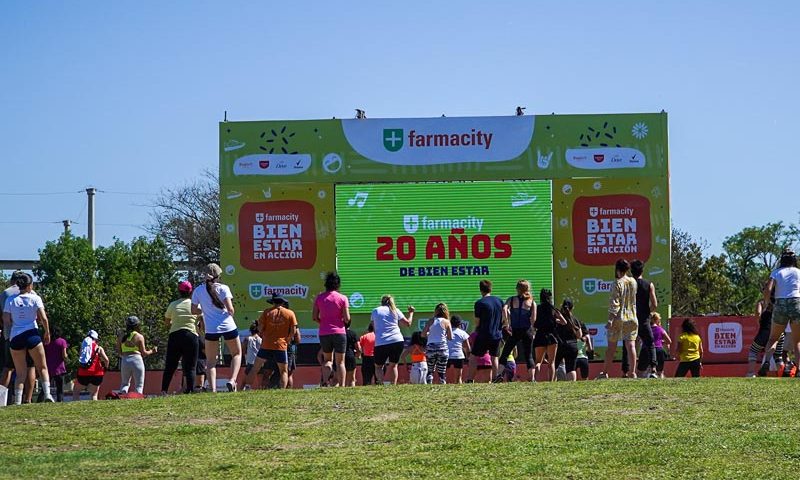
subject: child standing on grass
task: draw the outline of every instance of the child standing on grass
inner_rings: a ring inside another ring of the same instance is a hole
[[[245,359],[245,378],[251,373],[259,350],[261,346],[262,340],[258,333],[258,322],[256,321],[250,325],[249,329],[250,333],[242,342],[243,355]],[[250,389],[250,385],[244,385],[244,378],[240,387],[242,389]]]
[[[515,346],[511,351],[506,359],[505,367],[502,373],[502,382],[512,382],[515,377],[517,369],[516,360],[515,358],[517,354],[517,347]]]
[[[664,373],[663,373],[665,361],[672,342],[672,340],[666,331],[661,325],[661,316],[657,312],[653,312],[650,317],[651,329],[653,334],[654,344],[656,351],[657,364],[656,369],[656,375],[660,378],[664,378]]]
[[[687,372],[691,372],[692,377],[700,377],[702,364],[701,361],[703,352],[702,345],[702,340],[695,324],[691,319],[685,319],[682,324],[682,334],[679,336],[677,344],[677,351],[680,361],[676,371],[675,377],[684,377]]]
[[[447,305],[443,303],[438,303],[435,308],[434,315],[426,324],[421,335],[427,338],[426,352],[427,366],[428,373],[426,383],[432,384],[434,371],[438,374],[440,384],[446,384],[446,375],[447,363],[449,354],[448,343],[453,337],[452,328],[449,318],[449,311]]]
[[[425,384],[427,380],[428,367],[425,353],[426,347],[426,341],[420,331],[413,332],[409,346],[403,351],[403,356],[410,356],[411,360],[410,383],[415,384]]]

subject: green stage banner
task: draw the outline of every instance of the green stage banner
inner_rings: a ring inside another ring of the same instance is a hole
[[[349,292],[352,311],[368,313],[379,304],[382,294],[392,293],[400,306],[411,304],[423,311],[432,311],[437,303],[446,302],[452,311],[471,312],[475,301],[480,297],[478,285],[480,279],[492,279],[497,294],[512,295],[517,279],[529,279],[536,288],[552,288],[551,195],[549,181],[521,181],[517,182],[493,182],[414,184],[340,185],[336,187],[336,214],[338,267],[345,291]]]

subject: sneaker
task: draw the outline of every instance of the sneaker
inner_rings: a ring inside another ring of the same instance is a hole
[[[498,374],[493,378],[492,383],[500,383],[504,382],[504,376],[501,372],[500,374]]]
[[[595,380],[609,379],[609,375],[607,373],[603,372],[602,372],[596,376]]]
[[[429,375],[427,376],[426,377],[426,383],[428,384],[432,384],[433,382],[433,375]]]
[[[251,386],[249,385],[245,385],[242,390],[243,391],[247,391],[251,390]]]
[[[758,376],[761,377],[766,377],[769,371],[769,363],[763,363],[759,370],[758,371]]]
[[[226,382],[226,385],[228,392],[236,392],[236,385],[233,383],[229,381],[230,382]]]
[[[55,401],[51,395],[46,395],[44,398],[44,403],[55,403]]]
[[[466,382],[464,383],[469,384],[473,384],[474,382],[474,380],[470,379],[464,381]]]
[[[744,377],[747,378],[755,378],[758,376],[754,373],[749,373]]]
[[[651,373],[646,377],[648,378],[653,379],[657,379],[660,377],[655,373]]]

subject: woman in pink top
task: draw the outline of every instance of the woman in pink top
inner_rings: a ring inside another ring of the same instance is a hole
[[[335,386],[344,386],[345,374],[346,329],[350,322],[350,318],[348,298],[338,292],[341,281],[339,275],[334,272],[329,272],[325,279],[325,292],[320,294],[316,298],[313,306],[312,315],[313,320],[319,324],[319,336],[320,344],[323,355],[322,378],[329,378],[335,360],[337,367],[335,371]]]
[[[479,371],[490,371],[492,367],[492,360],[490,355],[488,351],[482,356],[477,358],[477,370]],[[475,340],[477,337],[477,332],[473,332],[469,337],[468,341],[470,345],[474,344]],[[488,383],[492,372],[489,372],[489,377],[488,375],[486,379]]]

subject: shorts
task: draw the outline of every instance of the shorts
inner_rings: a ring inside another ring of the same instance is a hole
[[[447,367],[452,367],[456,368],[461,369],[463,368],[465,359],[449,359],[448,358]]]
[[[322,335],[319,337],[321,349],[322,349],[323,353],[330,353],[332,352],[340,354],[344,354],[346,350],[347,338],[345,334],[331,334],[329,335]]]
[[[276,363],[279,364],[288,364],[288,356],[286,350],[278,350],[266,349],[260,348],[256,356],[266,361],[267,368],[269,369],[269,366]]]
[[[622,321],[624,320],[613,320],[607,331],[607,338],[609,343],[616,344],[619,340],[628,341],[635,341],[638,333],[638,322],[634,320]]]
[[[560,365],[563,359],[565,367],[565,371],[568,373],[575,371],[578,350],[576,341],[568,341],[558,345],[555,361],[555,365]]]
[[[354,355],[352,355],[346,354],[344,359],[345,361],[345,370],[348,372],[354,371],[356,368],[356,359]]]
[[[665,351],[662,346],[662,348],[656,348],[656,356],[657,360],[656,371],[661,373],[664,369],[664,366],[667,355]]]
[[[26,350],[35,348],[38,345],[42,343],[42,339],[37,329],[30,329],[17,335],[10,340],[10,350]]]
[[[793,323],[800,323],[800,298],[780,298],[776,300],[773,310],[772,323],[785,326],[790,322]]]
[[[404,342],[401,341],[379,346],[375,346],[374,355],[374,359],[375,365],[382,366],[387,362],[395,364],[399,363],[404,347]]]
[[[488,352],[490,356],[495,357],[499,356],[500,350],[501,339],[488,338],[480,335],[478,335],[475,340],[474,344],[470,353],[478,358],[484,355]]]
[[[537,333],[534,337],[533,342],[534,348],[540,348],[549,346],[557,344],[558,340],[554,334]]]
[[[100,375],[101,376],[88,376],[78,375],[76,379],[77,383],[83,386],[93,385],[95,386],[99,386],[103,383],[104,376]]]
[[[239,331],[235,329],[230,331],[222,333],[205,333],[205,337],[204,337],[206,341],[217,341],[221,338],[227,341],[228,340],[239,339]]]
[[[206,375],[207,361],[205,358],[198,358],[196,368],[196,375]]]

